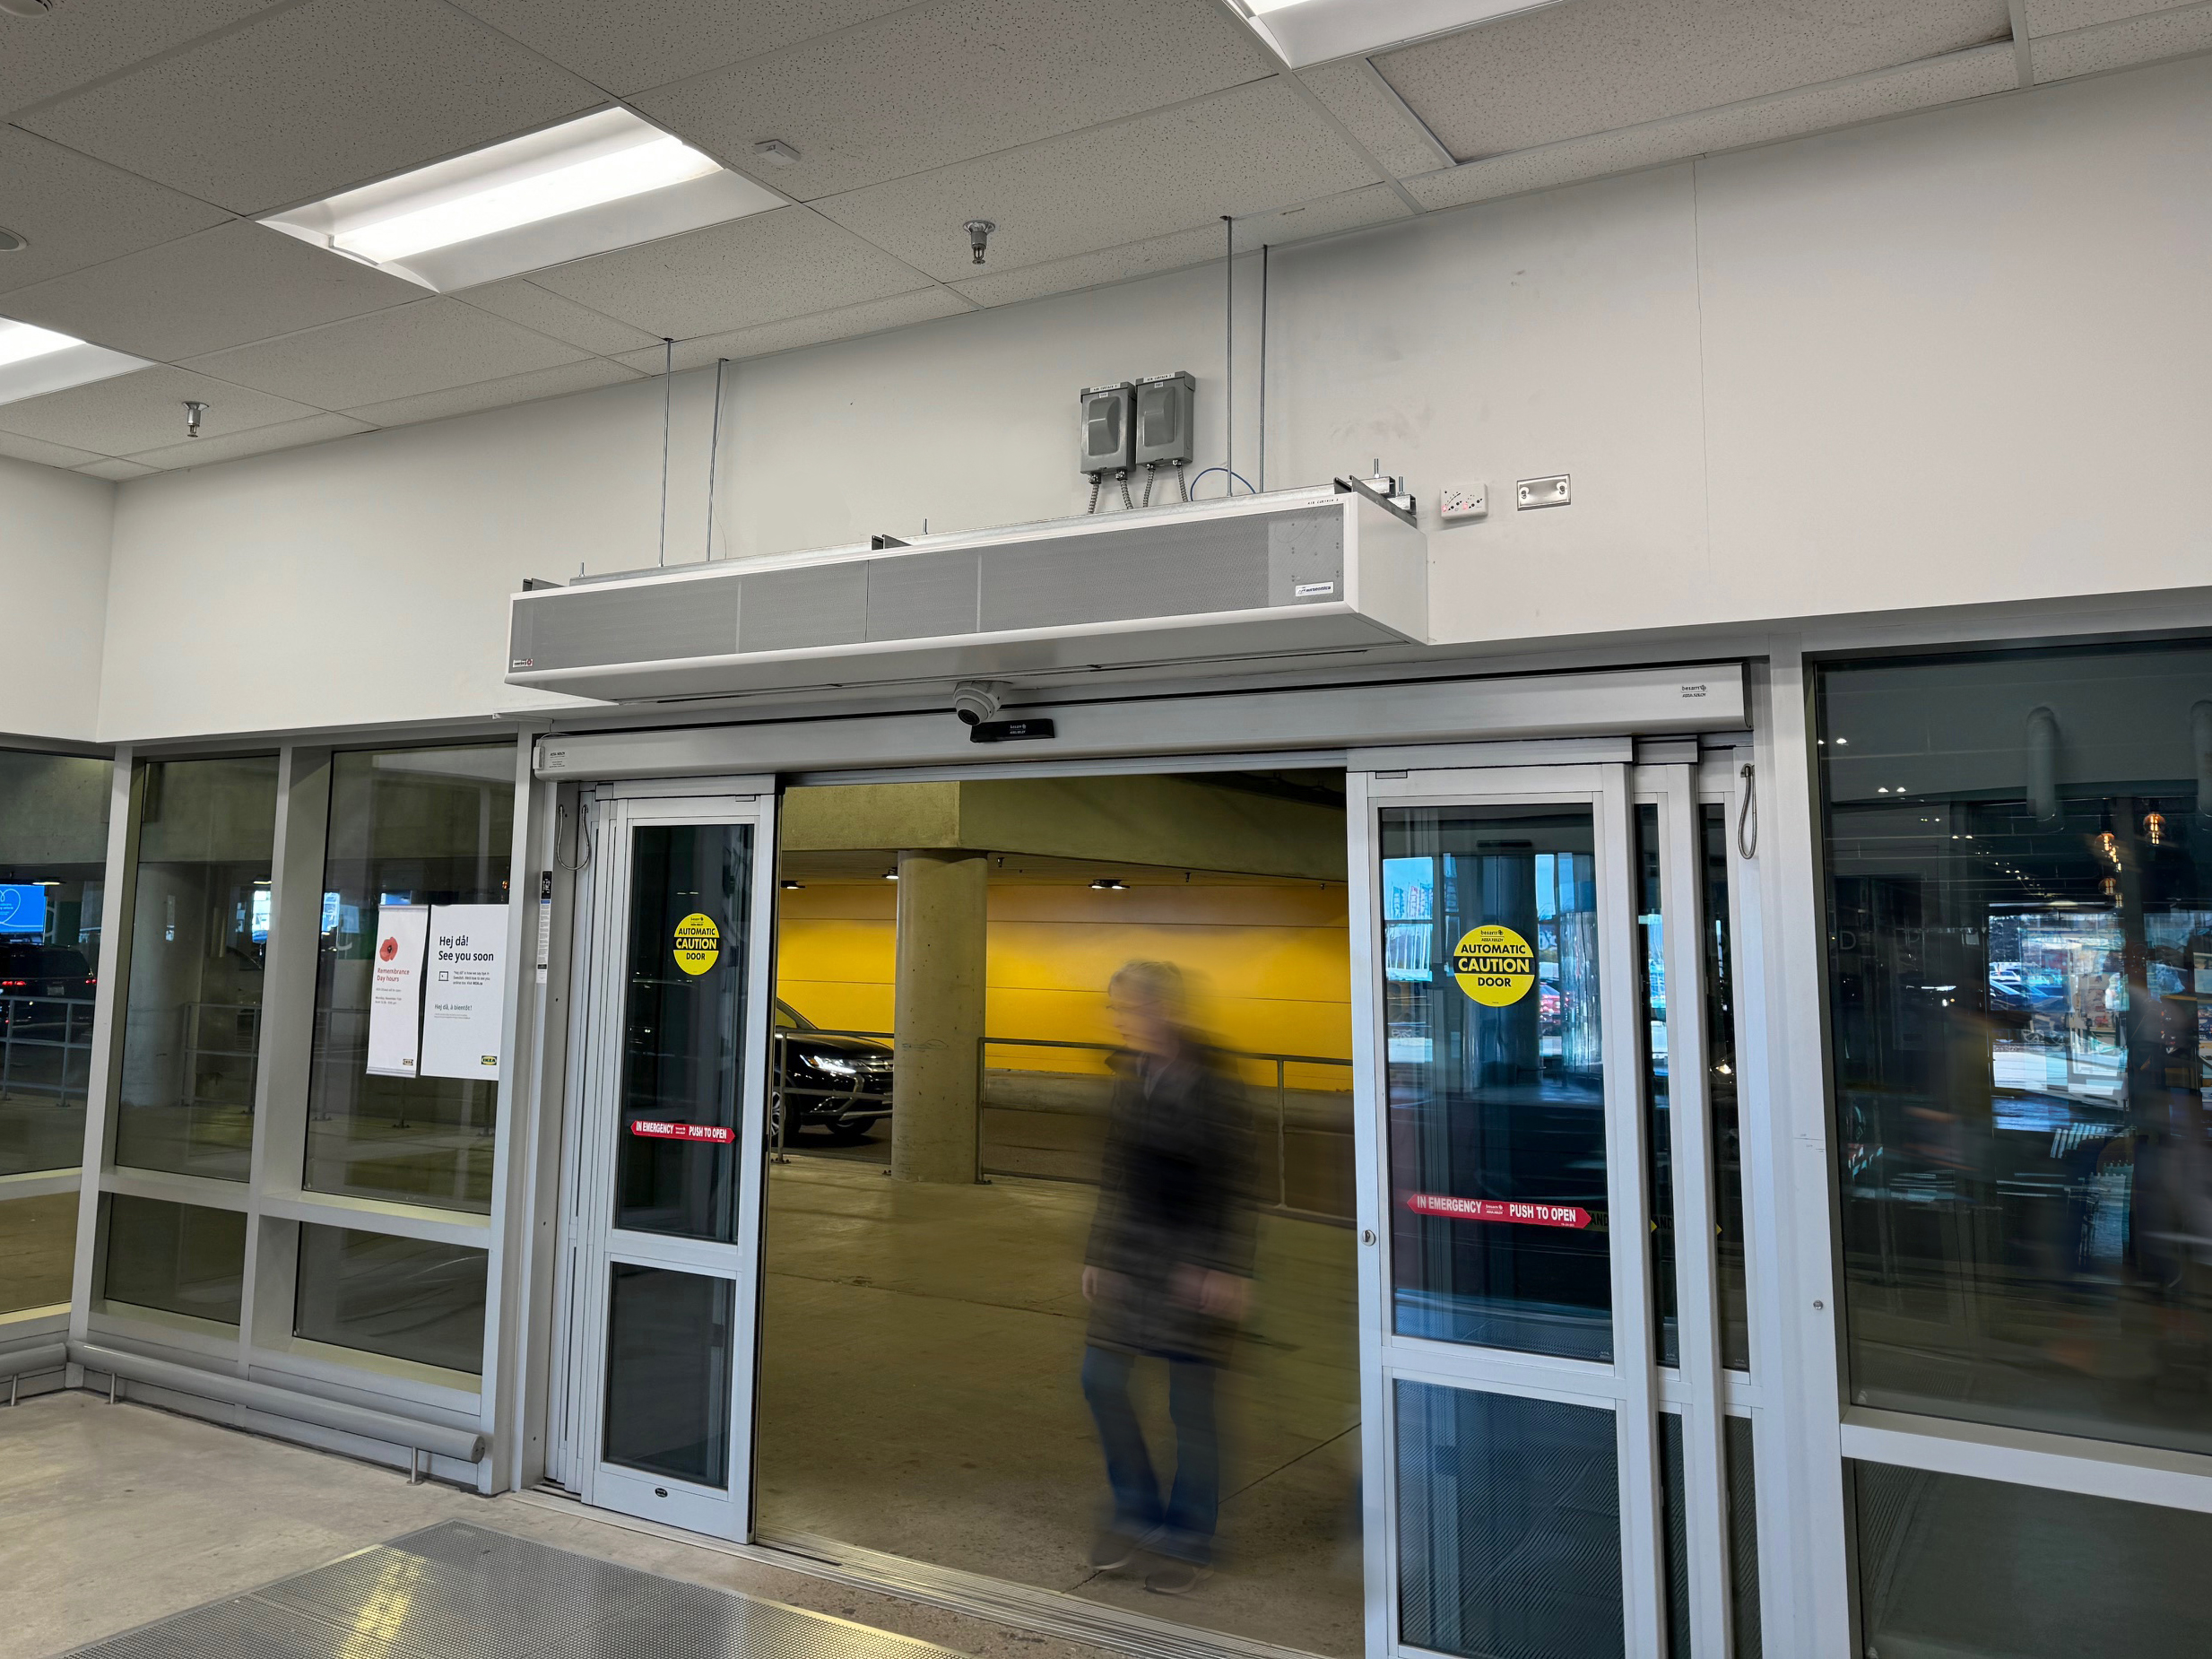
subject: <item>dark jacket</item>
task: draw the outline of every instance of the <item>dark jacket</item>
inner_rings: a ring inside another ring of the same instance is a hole
[[[1132,1351],[1222,1362],[1236,1331],[1229,1322],[1201,1313],[1175,1287],[1176,1270],[1184,1267],[1251,1276],[1254,1248],[1252,1129],[1242,1093],[1201,1049],[1188,1048],[1163,1064],[1126,1059],[1112,1101],[1097,1205],[1085,1260],[1102,1275],[1091,1305],[1089,1340],[1095,1344]]]

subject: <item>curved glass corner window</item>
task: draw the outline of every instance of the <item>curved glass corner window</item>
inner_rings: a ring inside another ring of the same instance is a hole
[[[2194,642],[1833,664],[1819,673],[1817,731],[1825,806],[1833,1071],[1842,1197],[1850,1388],[1859,1404],[2208,1454],[2212,1443],[2212,646]]]
[[[736,1239],[738,1149],[748,966],[752,829],[745,824],[640,825],[633,833],[615,1193],[617,1229],[727,1242]]]
[[[101,1293],[108,1301],[232,1325],[239,1324],[247,1217],[239,1212],[114,1194],[106,1197],[104,1265]]]
[[[0,1176],[71,1168],[82,1162],[98,960],[102,929],[111,762],[98,759],[0,751]]]
[[[300,1227],[294,1328],[300,1338],[472,1375],[481,1374],[488,1256],[483,1249],[305,1223]]]
[[[1387,1095],[1395,1328],[1402,1334],[1606,1362],[1613,1353],[1593,825],[1589,805],[1388,809],[1381,814],[1387,1039]]]
[[[278,778],[277,757],[265,755],[143,763],[134,780],[138,828],[131,927],[127,943],[115,1149],[117,1164],[243,1182],[248,1175],[271,909],[271,883]]]
[[[333,757],[312,1045],[304,1185],[308,1189],[479,1212],[489,1212],[505,1002],[516,749],[508,743],[338,753]]]

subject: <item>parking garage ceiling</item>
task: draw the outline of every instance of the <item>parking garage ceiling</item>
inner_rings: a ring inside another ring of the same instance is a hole
[[[2212,47],[2212,3],[2168,7],[2151,0],[1565,0],[1450,35],[1288,72],[1227,0],[67,0],[43,18],[0,17],[0,221],[26,243],[0,256],[0,315],[151,360],[152,368],[0,405],[0,454],[117,480],[586,389],[657,372],[670,336],[677,368],[761,354],[1198,264],[1219,256],[1225,213],[1241,247],[1277,244]],[[442,295],[256,223],[256,218],[618,102],[789,199],[785,206]],[[979,272],[962,224],[979,216],[998,225]],[[206,402],[205,437],[185,441],[179,404]],[[799,159],[767,169],[754,146],[774,138]]]

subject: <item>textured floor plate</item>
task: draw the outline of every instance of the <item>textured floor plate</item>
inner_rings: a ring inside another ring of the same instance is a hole
[[[212,1603],[76,1650],[74,1659],[928,1659],[951,1651],[811,1612],[641,1572],[462,1523],[451,1522],[367,1549],[244,1596]]]

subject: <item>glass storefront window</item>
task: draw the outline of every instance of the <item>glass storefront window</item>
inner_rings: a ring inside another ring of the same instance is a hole
[[[71,1299],[79,1203],[79,1194],[68,1192],[0,1201],[0,1316],[66,1303]]]
[[[74,1168],[82,1159],[98,960],[104,912],[104,880],[111,766],[104,760],[0,751],[0,1176]]]
[[[1395,1329],[1406,1334],[1606,1362],[1613,1356],[1592,811],[1587,805],[1390,809],[1381,814]]]
[[[2205,1453],[2212,1450],[2212,647],[2192,643],[1834,664],[1820,672],[1818,734],[1826,812],[1832,1060],[1840,1154],[1851,1394],[1869,1405]]]
[[[103,1295],[110,1301],[235,1325],[240,1319],[246,1223],[242,1213],[116,1194],[106,1198]]]
[[[1649,1197],[1652,1216],[1652,1333],[1658,1364],[1671,1368],[1679,1366],[1679,1333],[1673,1190],[1661,863],[1657,805],[1638,805],[1635,830],[1637,981],[1644,1013],[1642,1030],[1643,1088],[1648,1136]]]
[[[308,1223],[300,1228],[294,1333],[301,1338],[471,1374],[481,1373],[488,1258],[484,1250]]]
[[[334,756],[314,1019],[305,1185],[308,1189],[480,1212],[489,1212],[499,1094],[496,1008],[490,1025],[440,1012],[450,987],[441,983],[438,939],[466,928],[504,941],[510,879],[515,748],[504,743],[342,753]],[[421,983],[401,986],[390,1008],[371,1008],[380,951],[387,962],[420,963]]]
[[[2086,1655],[2176,1655],[2212,1652],[2212,1603],[2202,1591],[2203,1562],[2212,1556],[2212,1515],[1861,1462],[1852,1464],[1859,1588],[1865,1653],[1954,1655],[1967,1659],[2077,1659]]]
[[[145,762],[136,778],[140,817],[116,1128],[116,1160],[125,1166],[243,1181],[247,1179],[265,985],[278,771],[276,756]]]

